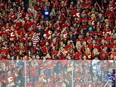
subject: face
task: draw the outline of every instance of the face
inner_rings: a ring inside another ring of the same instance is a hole
[[[83,59],[86,60],[86,56],[83,56]]]
[[[81,42],[79,41],[75,44],[80,45],[81,45]]]
[[[46,42],[46,46],[50,45],[48,44],[50,43]]]
[[[83,42],[83,46],[87,45],[86,44],[86,42]]]
[[[103,44],[106,42],[103,40],[100,42]]]
[[[114,56],[114,60],[116,60],[116,56]]]
[[[8,74],[9,77],[11,75],[11,71],[9,71]]]
[[[36,57],[38,60],[40,58],[38,54]]]
[[[29,78],[27,78],[27,82],[29,82]]]
[[[7,58],[10,59],[10,55],[7,55]]]
[[[109,73],[113,73],[113,70],[111,69],[109,69]]]
[[[29,46],[33,45],[31,44],[33,43],[29,42]]]
[[[97,48],[94,48],[93,52],[96,52],[94,53],[98,52],[98,49]]]
[[[4,67],[5,69],[6,64],[4,63],[2,63],[2,67]]]
[[[11,47],[14,47],[14,43],[13,44],[12,42]]]
[[[32,58],[35,59],[35,55],[33,55]]]
[[[86,33],[86,36],[89,37],[89,33]]]
[[[89,50],[91,49],[87,48],[84,50],[89,53],[91,51]]]

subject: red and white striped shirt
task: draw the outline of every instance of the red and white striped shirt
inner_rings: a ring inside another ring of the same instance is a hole
[[[34,35],[32,38],[34,48],[39,40],[39,36],[37,35]]]

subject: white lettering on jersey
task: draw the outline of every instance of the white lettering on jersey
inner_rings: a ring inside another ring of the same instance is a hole
[[[13,77],[9,77],[8,80],[9,84],[10,83],[13,81]]]
[[[50,12],[45,12],[45,15],[48,15],[49,13]]]
[[[11,36],[14,36],[14,33],[12,31]]]

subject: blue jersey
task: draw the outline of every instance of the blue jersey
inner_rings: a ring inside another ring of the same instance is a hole
[[[116,75],[112,74],[108,73],[107,75],[109,80],[114,80],[115,76]]]
[[[45,19],[48,18],[49,18],[50,10],[49,9],[46,9],[42,10],[42,16],[43,14]]]

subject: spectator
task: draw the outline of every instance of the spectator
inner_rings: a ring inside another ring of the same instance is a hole
[[[108,72],[109,72],[107,75],[109,83],[110,86],[115,87],[115,83],[114,78],[115,80],[115,75],[113,74],[113,70],[111,69],[110,68]]]
[[[89,60],[93,59],[97,55],[99,59],[103,60],[107,59],[111,60],[109,59],[115,60],[114,55],[116,50],[112,51],[111,49],[115,49],[116,43],[115,36],[116,38],[116,34],[115,27],[116,29],[115,16],[115,7],[114,0],[107,2],[107,0],[103,0],[103,4],[102,5],[100,0],[95,0],[95,6],[91,4],[94,2],[94,0],[78,0],[76,3],[76,0],[71,1],[69,0],[64,1],[44,0],[33,0],[35,1],[27,0],[22,0],[18,1],[16,0],[12,2],[11,0],[7,1],[2,0],[1,2],[0,9],[1,7],[0,16],[0,59],[10,60],[15,59],[36,59],[37,56],[40,59],[64,59],[76,59],[80,60],[84,58],[84,59]],[[106,11],[103,10],[102,6],[104,7],[106,4]]]
[[[47,7],[46,5],[42,11],[42,13],[45,19],[48,19],[49,17],[50,11]]]

